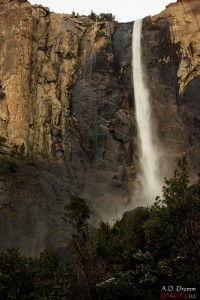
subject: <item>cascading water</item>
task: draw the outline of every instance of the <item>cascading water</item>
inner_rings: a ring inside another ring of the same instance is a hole
[[[154,136],[151,112],[151,108],[149,98],[149,90],[145,81],[145,75],[142,63],[141,42],[142,22],[142,18],[134,22],[132,42],[133,62],[132,60],[133,77],[133,81],[135,101],[136,118],[138,130],[138,147],[139,151],[140,171],[139,179],[141,186],[142,191],[141,196],[152,202],[156,196],[160,194],[162,187],[162,182],[160,178],[159,167],[160,169],[160,153],[159,149],[156,145]]]

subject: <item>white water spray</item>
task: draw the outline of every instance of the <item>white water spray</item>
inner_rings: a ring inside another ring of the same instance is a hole
[[[138,141],[140,168],[140,176],[139,180],[141,185],[142,192],[140,196],[143,198],[145,197],[148,201],[154,201],[156,196],[160,194],[162,187],[162,179],[160,176],[159,167],[160,169],[160,153],[159,149],[156,145],[154,136],[151,112],[151,108],[149,98],[149,90],[146,85],[145,79],[145,75],[144,70],[142,65],[141,42],[142,22],[142,18],[134,22],[132,42],[133,59],[132,63],[133,75],[133,79],[135,102],[136,118],[138,130]]]

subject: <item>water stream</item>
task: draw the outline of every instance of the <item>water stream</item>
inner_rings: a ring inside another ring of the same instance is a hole
[[[139,161],[140,165],[139,176],[138,181],[140,182],[140,186],[141,196],[144,197],[148,201],[152,203],[156,196],[160,194],[162,187],[162,179],[160,175],[160,152],[159,148],[156,144],[156,141],[154,129],[151,109],[150,98],[149,90],[145,81],[145,76],[146,76],[142,62],[141,40],[142,26],[142,18],[134,22],[132,42],[133,59],[132,63],[133,73],[133,81],[134,91],[135,105],[136,117],[138,132],[138,139]]]

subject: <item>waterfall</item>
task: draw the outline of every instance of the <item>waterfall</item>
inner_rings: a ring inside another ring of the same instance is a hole
[[[154,131],[151,110],[149,90],[145,81],[145,75],[144,68],[142,64],[141,42],[142,22],[142,18],[134,22],[132,42],[133,59],[132,62],[133,76],[133,80],[135,103],[136,118],[138,131],[138,143],[139,157],[140,169],[139,180],[141,187],[142,193],[139,194],[148,201],[152,203],[156,196],[160,194],[162,187],[162,182],[159,170],[160,166],[160,152],[158,147],[156,144],[155,133]]]

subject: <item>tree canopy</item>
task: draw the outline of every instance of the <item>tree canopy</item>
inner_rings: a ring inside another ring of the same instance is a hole
[[[200,180],[190,183],[186,159],[182,160],[175,171],[173,177],[165,180],[162,196],[156,198],[152,207],[138,208],[125,215],[112,226],[102,221],[97,228],[93,228],[88,222],[91,213],[87,202],[79,197],[71,197],[65,208],[65,219],[74,229],[69,245],[71,253],[70,262],[67,266],[61,266],[55,250],[51,247],[47,248],[39,257],[34,259],[21,254],[18,249],[10,249],[0,254],[0,295],[5,299],[67,299],[88,300],[103,299],[107,300],[130,299],[158,299],[162,286],[167,285],[197,286],[200,282]]]

